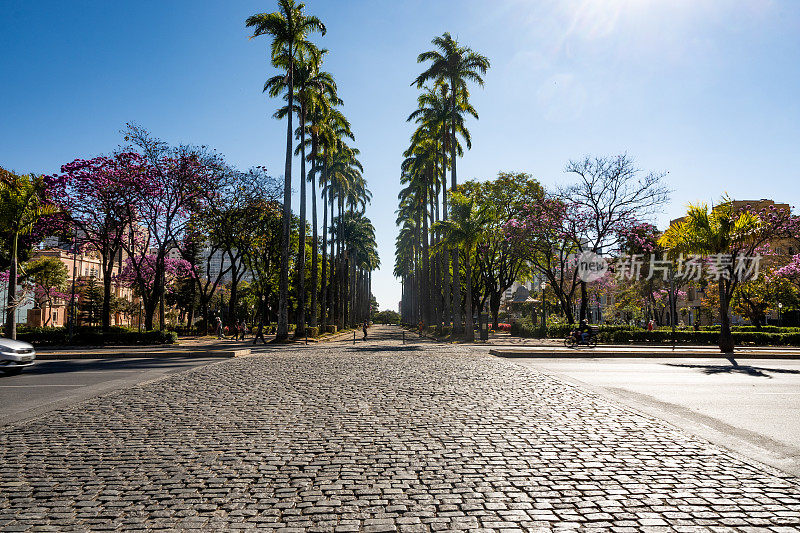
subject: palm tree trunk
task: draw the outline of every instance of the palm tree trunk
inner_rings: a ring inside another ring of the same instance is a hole
[[[471,256],[471,249],[465,249],[465,271],[467,288],[466,289],[466,302],[465,306],[466,316],[466,339],[469,343],[474,341],[474,326],[473,322],[472,295],[472,289]]]
[[[423,194],[421,209],[422,227],[422,281],[421,285],[423,311],[422,316],[423,323],[426,327],[430,325],[430,308],[429,267],[428,236],[428,223],[427,206],[428,200],[427,191],[427,187],[424,183],[422,188]]]
[[[344,290],[343,286],[344,278],[343,271],[344,267],[342,226],[343,216],[343,199],[340,195],[338,202],[339,229],[336,241],[336,255],[337,259],[336,274],[336,295],[335,299],[337,325],[338,329],[343,329],[344,325]]]
[[[17,305],[16,298],[18,262],[17,258],[18,252],[18,234],[15,232],[12,239],[11,263],[9,269],[9,274],[7,296],[6,331],[6,336],[11,339],[16,339],[16,313]]]
[[[301,337],[305,335],[306,296],[305,285],[306,231],[306,177],[305,138],[305,103],[301,102],[300,122],[301,142],[300,140],[301,160],[300,199],[300,216],[299,239],[297,267],[298,290],[297,307],[297,324],[295,332],[295,337]]]
[[[453,249],[453,288],[454,328],[454,333],[461,333],[463,313],[461,290],[459,260],[459,253],[457,249]],[[451,156],[450,162],[451,166],[451,188],[455,192],[457,187],[456,134],[456,98],[455,83],[451,79],[451,122],[450,126],[451,132],[451,142],[450,144]]]
[[[328,212],[327,192],[327,183],[323,181],[322,200],[324,212],[323,220],[322,243],[322,266],[320,290],[321,290],[321,304],[320,309],[321,319],[320,323],[322,328],[326,328],[328,321],[327,308],[328,300],[327,296],[329,293],[327,286],[327,259],[328,261],[327,247],[328,243],[327,238]],[[322,179],[325,179],[324,174]],[[323,173],[325,172],[323,168]]]
[[[733,354],[735,346],[730,327],[730,315],[729,311],[730,303],[730,297],[729,292],[726,287],[724,278],[720,278],[718,282],[719,292],[721,330],[719,344],[720,351],[725,354]],[[736,363],[731,356],[730,360],[735,366]]]
[[[453,316],[452,307],[454,302],[450,277],[450,252],[445,250],[442,254],[443,284],[443,321],[445,325],[453,325]],[[446,173],[447,169],[446,139],[443,139],[442,146],[442,219],[447,221],[448,217],[447,190],[447,177]]]
[[[311,294],[311,327],[318,327],[318,303],[317,299],[318,293],[317,287],[318,273],[318,255],[317,206],[316,183],[312,170],[311,174],[312,194],[312,267]],[[316,138],[312,135],[312,160],[316,165]]]
[[[336,260],[335,251],[335,239],[330,239],[329,278],[327,288],[327,295],[329,314],[334,325],[338,325],[336,309],[335,311],[333,303],[335,284]],[[330,225],[333,226],[334,214],[334,196],[330,188],[330,182],[328,185],[328,191],[330,210]]]
[[[288,300],[289,266],[291,208],[291,182],[292,160],[292,133],[293,85],[293,73],[292,48],[289,44],[288,86],[288,91],[287,138],[284,178],[281,255],[281,267],[279,275],[279,292],[278,321],[276,335],[276,340],[284,340],[288,338]]]

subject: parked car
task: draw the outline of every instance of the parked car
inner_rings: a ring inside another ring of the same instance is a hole
[[[35,360],[35,352],[34,348],[31,344],[24,342],[0,337],[0,371],[6,374],[13,375],[21,372],[25,368],[33,365]]]

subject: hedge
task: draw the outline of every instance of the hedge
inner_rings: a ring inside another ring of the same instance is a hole
[[[319,336],[319,327],[306,326],[306,332],[308,336],[314,338]]]
[[[672,342],[672,332],[668,330],[659,330],[653,331],[639,330],[633,331],[599,332],[598,342],[602,342],[619,344],[634,343],[663,343],[668,344]],[[732,335],[735,345],[800,346],[800,333],[781,333],[737,331],[733,331]],[[675,332],[675,342],[679,344],[693,344],[716,345],[719,340],[720,332],[712,331],[695,331],[679,330]]]
[[[336,333],[337,331],[337,327],[336,325],[328,324],[330,325],[326,325],[325,328],[326,333]]]
[[[731,332],[755,332],[778,333],[800,333],[800,328],[796,327],[767,326],[769,325],[762,326],[759,330],[756,326],[747,325],[745,326],[731,326]],[[702,330],[713,331],[721,331],[721,325],[715,325],[713,326],[705,326],[701,327]]]
[[[511,323],[509,330],[511,335],[515,336],[535,338],[541,338],[541,325],[532,323],[528,320],[524,320]],[[547,326],[547,338],[563,338],[569,335],[571,331],[577,328],[577,325],[562,324]],[[635,330],[634,326],[622,325],[605,325],[593,326],[596,330],[603,332],[630,331]]]
[[[73,342],[69,342],[69,328],[24,328],[17,334],[17,339],[38,346],[65,346],[69,345],[82,346],[123,345],[144,345],[171,344],[177,342],[177,333],[170,331],[141,331],[118,327],[113,327],[104,334],[101,329],[92,327],[79,327],[74,330]]]
[[[659,328],[651,331],[624,325],[595,325],[594,327],[598,334],[598,342],[610,344],[649,343],[670,344],[673,339],[671,328]],[[777,328],[759,331],[750,326],[740,326],[732,329],[732,335],[736,345],[800,346],[800,328]],[[719,340],[719,328],[715,330],[704,330],[698,331],[683,329],[677,329],[674,338],[676,343],[681,344],[716,345]],[[541,326],[532,324],[528,321],[511,323],[511,334],[516,336],[537,338],[541,337]],[[559,325],[548,327],[546,335],[550,338],[564,338],[577,326]]]

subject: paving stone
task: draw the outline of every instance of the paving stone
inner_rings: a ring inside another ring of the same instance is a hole
[[[333,343],[310,348],[283,346],[264,354],[202,367],[65,408],[0,431],[0,531],[157,530],[199,530],[268,529],[276,531],[570,531],[797,531],[800,527],[800,488],[796,479],[743,460],[659,421],[633,412],[580,387],[514,364],[449,345],[404,345],[392,338],[358,346]]]

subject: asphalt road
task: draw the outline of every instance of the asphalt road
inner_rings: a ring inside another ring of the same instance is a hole
[[[718,359],[554,359],[514,359],[516,363],[550,373],[572,382],[582,384],[644,412],[666,420],[682,428],[749,457],[800,476],[800,360],[742,360],[738,368]]]
[[[0,425],[12,423],[38,415],[53,409],[105,393],[125,388],[170,374],[182,372],[194,367],[221,361],[219,357],[204,358],[192,357],[164,357],[160,358],[124,358],[56,360],[40,361],[17,376],[0,375]]]

